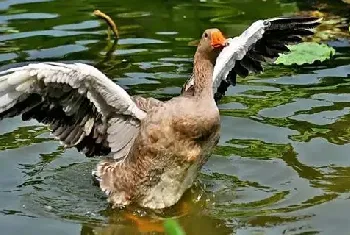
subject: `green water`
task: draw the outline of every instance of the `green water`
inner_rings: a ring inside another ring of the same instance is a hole
[[[222,114],[222,131],[220,143],[199,177],[198,186],[186,195],[180,203],[188,208],[188,214],[181,216],[178,209],[156,214],[160,219],[176,215],[188,235],[207,234],[347,234],[350,229],[350,144],[350,45],[348,41],[330,42],[338,52],[334,61],[316,66],[297,68],[268,67],[265,74],[240,81],[238,85],[229,89],[228,94],[219,106]],[[279,16],[313,8],[306,1],[260,0],[202,0],[198,1],[172,0],[141,1],[137,0],[51,0],[1,0],[0,5],[0,70],[33,61],[80,61],[94,65],[133,94],[137,93],[164,99],[177,95],[183,83],[190,74],[195,47],[187,45],[190,41],[197,39],[205,28],[218,27],[229,36],[237,35],[256,19]],[[85,158],[75,150],[64,150],[49,134],[46,128],[33,121],[24,123],[18,118],[0,121],[0,234],[140,234],[142,229],[125,216],[126,211],[110,210],[102,193],[91,184],[90,172],[97,161]],[[122,37],[116,46],[106,43],[106,25],[91,15],[94,9],[100,9],[115,18]],[[342,4],[337,3],[331,10],[343,12]],[[138,209],[134,212],[138,217],[147,213]]]

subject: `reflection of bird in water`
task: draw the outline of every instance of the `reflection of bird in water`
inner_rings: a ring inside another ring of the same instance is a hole
[[[202,200],[197,201],[193,198],[200,196],[203,192],[202,189],[194,187],[191,193],[187,191],[184,196],[176,206],[157,212],[150,210],[130,208],[127,208],[123,210],[109,210],[105,211],[104,216],[108,217],[108,221],[104,224],[83,224],[80,233],[82,235],[103,235],[146,234],[164,234],[164,223],[167,218],[176,218],[186,232],[186,234],[199,234],[203,235],[222,234],[232,234],[233,231],[231,225],[224,220],[218,219],[206,212],[209,205],[207,204],[209,199],[204,195]]]
[[[197,214],[192,214],[188,216],[181,219],[180,220],[181,225],[186,232],[186,234],[196,235],[197,234],[203,235],[222,234],[226,234],[228,235],[234,233],[233,229],[226,221],[217,219],[213,217],[207,215]],[[100,225],[95,226],[89,225],[83,225],[80,234],[83,235],[109,235],[142,234],[164,234],[164,230],[162,228],[162,220],[157,225],[159,228],[159,230],[154,228],[149,227],[150,230],[143,229],[143,230],[127,224],[118,222],[114,223],[109,223],[106,225]]]
[[[115,208],[135,203],[143,207],[158,209],[173,206],[192,184],[199,170],[207,160],[209,155],[219,138],[220,118],[216,103],[225,93],[229,85],[235,85],[236,74],[245,77],[251,71],[257,72],[262,71],[261,63],[267,58],[274,58],[281,52],[289,50],[284,44],[301,41],[300,36],[313,34],[309,29],[315,27],[320,21],[316,18],[297,17],[299,18],[277,18],[256,22],[239,37],[226,40],[218,29],[207,29],[203,34],[194,57],[193,74],[183,88],[182,95],[165,102],[156,99],[137,96],[130,96],[119,86],[110,80],[96,68],[83,64],[40,63],[7,70],[0,73],[0,118],[22,115],[23,120],[34,118],[43,123],[49,125],[53,133],[67,147],[75,147],[87,156],[107,156],[98,165],[94,175],[98,181],[101,189],[108,195],[108,199]]]

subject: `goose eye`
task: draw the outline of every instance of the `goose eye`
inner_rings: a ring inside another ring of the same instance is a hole
[[[204,33],[204,37],[207,38],[208,38],[208,33]]]

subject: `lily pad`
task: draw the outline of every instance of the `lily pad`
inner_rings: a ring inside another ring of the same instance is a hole
[[[335,49],[325,44],[321,44],[313,42],[304,42],[294,45],[288,46],[290,52],[280,55],[275,62],[275,64],[291,65],[295,64],[298,65],[307,64],[311,64],[317,61],[323,62],[324,61],[331,58],[335,53]]]

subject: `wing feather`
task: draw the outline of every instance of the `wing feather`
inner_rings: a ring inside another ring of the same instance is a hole
[[[213,81],[214,97],[217,101],[223,97],[228,87],[236,83],[236,81],[231,81],[236,76],[229,76],[229,74],[237,74],[242,77],[248,76],[249,72],[259,72],[263,71],[262,63],[276,58],[280,53],[289,51],[287,44],[300,42],[303,36],[313,35],[312,29],[320,24],[321,19],[314,17],[282,17],[264,20],[260,20],[255,22],[238,37],[228,39],[228,45],[220,53],[216,61],[213,74]]]
[[[140,121],[147,115],[137,105],[124,89],[117,85],[94,67],[84,64],[77,63],[73,64],[53,63],[38,63],[11,69],[0,72],[0,119],[21,115],[23,120],[35,119],[42,123],[49,125],[52,133],[68,147],[76,147],[79,151],[83,151],[87,156],[112,154],[115,158],[120,159],[126,156],[139,130]]]

